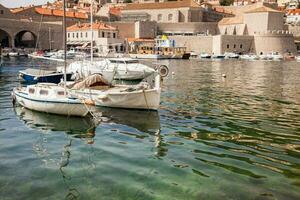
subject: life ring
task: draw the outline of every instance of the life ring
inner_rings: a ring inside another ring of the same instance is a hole
[[[169,72],[169,68],[165,65],[160,65],[158,68],[158,72],[161,77],[165,77],[168,76]]]

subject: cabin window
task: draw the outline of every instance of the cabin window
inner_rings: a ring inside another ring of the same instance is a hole
[[[35,93],[35,89],[31,88],[29,88],[29,92],[30,94],[34,94]]]
[[[40,95],[48,95],[48,91],[46,90],[40,90]]]
[[[227,48],[228,50],[230,46],[228,45],[230,44],[227,44]]]
[[[65,94],[65,92],[63,91],[58,91],[57,94],[61,96]]]

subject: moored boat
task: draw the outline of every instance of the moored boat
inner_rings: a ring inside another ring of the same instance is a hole
[[[92,74],[102,74],[107,81],[110,82],[114,79],[119,80],[141,80],[145,78],[154,73],[155,70],[141,63],[137,59],[125,58],[106,58],[101,60],[95,61],[77,61],[70,64],[67,68],[67,73],[78,74],[80,78],[84,78]]]
[[[219,54],[215,54],[217,55],[212,55],[212,59],[220,60],[225,59],[225,55]]]
[[[79,99],[74,97],[70,97],[68,93],[64,89],[64,88],[55,84],[47,83],[38,83],[40,84],[31,85],[24,87],[14,88],[12,93],[13,101],[28,109],[43,112],[62,115],[75,116],[79,116],[83,117],[87,115],[89,111],[86,104]]]
[[[255,54],[243,54],[245,55],[241,55],[240,58],[244,60],[259,60],[259,56],[258,56]]]
[[[270,57],[269,58],[269,60],[278,61],[280,61],[284,59],[284,57],[278,52],[272,52],[266,56]]]
[[[200,56],[201,59],[210,59],[212,56],[210,54],[206,53],[201,53]]]
[[[25,81],[31,83],[43,83],[41,82],[50,83],[56,83],[56,84],[60,83],[64,76],[64,73],[55,71],[38,69],[28,68],[28,69],[20,71],[19,72],[19,77],[23,79]],[[71,80],[72,74],[73,73],[68,73],[66,74],[67,80]]]
[[[236,53],[230,52],[226,52],[224,55],[226,59],[239,59],[240,55]]]
[[[105,84],[100,77],[96,74],[86,78],[84,81],[72,85],[68,91],[73,96],[78,98],[87,99],[93,102],[96,106],[116,108],[137,109],[154,110],[158,110],[160,103],[160,97],[161,91],[160,82],[161,76],[156,72],[155,79],[155,83],[153,87],[150,84],[143,82],[138,85],[131,86],[125,85],[116,85],[112,87]]]

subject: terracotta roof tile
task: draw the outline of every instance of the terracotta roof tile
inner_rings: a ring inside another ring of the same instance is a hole
[[[293,10],[288,10],[287,15],[300,15],[300,9],[291,9]]]
[[[35,7],[35,11],[40,14],[42,15],[57,16],[62,17],[63,15],[63,10],[57,9],[53,9],[37,7],[36,9]],[[66,17],[72,18],[87,19],[88,19],[88,15],[86,13],[70,11],[67,11],[66,13]]]
[[[120,16],[121,14],[121,8],[119,7],[110,7],[109,9],[109,13],[113,15]]]
[[[67,31],[83,31],[90,30],[91,28],[91,27],[90,23],[83,23],[79,24],[76,24],[69,27],[67,27]],[[93,30],[118,30],[115,27],[107,25],[107,24],[100,22],[96,22],[98,23],[93,23]]]
[[[126,5],[123,10],[135,10],[152,9],[170,9],[174,8],[191,7],[200,7],[199,3],[198,5],[194,0],[179,0],[177,1],[172,1],[160,3],[131,3]]]

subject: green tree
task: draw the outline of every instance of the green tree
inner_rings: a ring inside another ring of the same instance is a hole
[[[220,5],[223,6],[229,6],[233,4],[234,0],[219,0]]]

